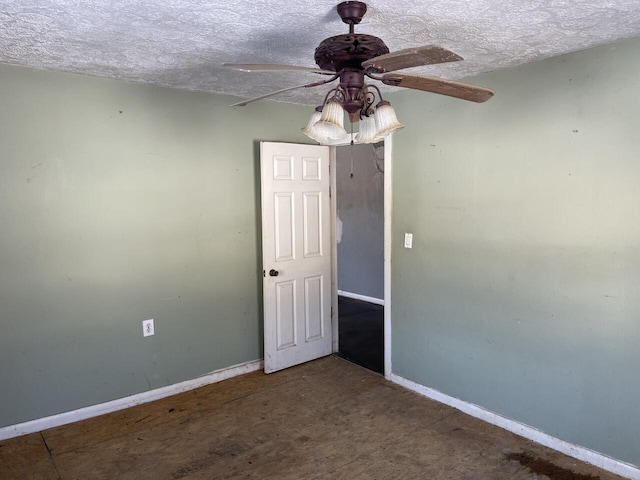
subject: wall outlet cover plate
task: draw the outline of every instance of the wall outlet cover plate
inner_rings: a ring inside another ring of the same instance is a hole
[[[154,327],[154,320],[152,319],[148,319],[150,320],[145,320],[142,322],[143,326],[143,336],[150,336],[155,334]]]

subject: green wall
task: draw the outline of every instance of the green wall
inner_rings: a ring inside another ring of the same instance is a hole
[[[393,94],[392,102],[406,128],[394,137],[392,311],[393,372],[571,442],[640,466],[640,376],[640,54],[640,40],[636,39],[479,76],[469,81],[496,89],[496,97],[482,105],[415,92]],[[414,232],[413,250],[403,249],[403,232]]]
[[[0,65],[0,348],[0,384],[2,388],[0,427],[118,398],[192,378],[222,368],[262,357],[258,140],[306,141],[299,128],[307,123],[308,109],[265,102],[241,109],[227,108],[233,98],[88,77]],[[142,338],[142,319],[155,318],[156,336]]]

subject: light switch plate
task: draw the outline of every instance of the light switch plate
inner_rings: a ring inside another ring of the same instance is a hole
[[[405,233],[404,247],[410,249],[412,248],[413,234],[411,233]]]

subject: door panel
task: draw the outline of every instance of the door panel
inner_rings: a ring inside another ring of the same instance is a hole
[[[274,210],[275,220],[274,224],[275,246],[275,257],[276,263],[295,259],[295,240],[294,233],[295,229],[294,210],[294,195],[290,192],[285,193],[276,193],[274,196]]]
[[[311,157],[303,157],[303,180],[321,180],[321,165],[317,158]]]
[[[322,200],[321,193],[317,192],[309,193],[303,193],[304,215],[304,257],[322,257],[322,236],[323,230],[321,204]]]
[[[262,223],[263,239],[265,360],[265,371],[269,373],[330,354],[332,350],[331,307],[331,262],[330,229],[329,169],[330,147],[266,142],[261,142]]]
[[[323,304],[322,300],[323,296],[323,276],[305,278],[305,315],[306,337],[306,341],[318,340],[323,338]]]
[[[296,345],[296,315],[295,280],[276,283],[276,313],[277,349],[280,350],[291,347]]]

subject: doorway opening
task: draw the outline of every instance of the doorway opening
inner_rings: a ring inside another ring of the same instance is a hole
[[[338,294],[338,355],[352,362],[381,374],[385,373],[384,299],[385,295],[385,149],[384,142],[374,144],[357,144],[336,147],[335,157],[336,213],[337,286]]]

